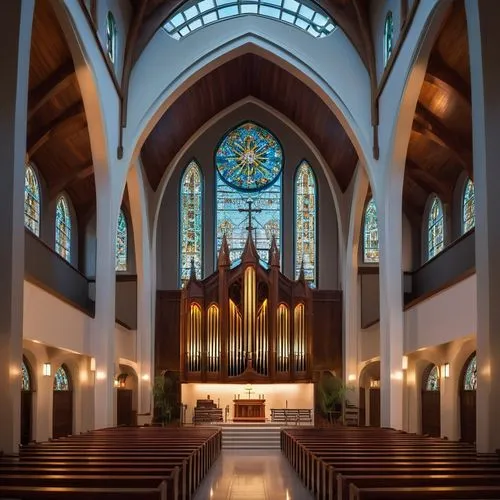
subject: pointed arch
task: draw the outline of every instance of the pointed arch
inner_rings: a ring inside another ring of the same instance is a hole
[[[38,178],[33,167],[29,164],[27,164],[25,170],[24,204],[24,226],[37,236],[40,236],[40,186]]]
[[[69,371],[65,364],[62,364],[57,370],[54,375],[53,390],[56,391],[68,391],[72,390],[71,386],[71,382],[70,378]]]
[[[111,11],[108,11],[106,19],[106,50],[110,60],[114,65],[116,62],[116,51],[117,37],[116,22],[114,16]]]
[[[197,278],[202,278],[203,238],[203,181],[201,169],[196,161],[192,160],[187,166],[181,179],[180,194],[180,280],[181,284],[189,279],[191,270],[191,262],[193,261]]]
[[[303,266],[305,280],[312,286],[316,287],[317,279],[317,188],[316,179],[313,170],[307,161],[303,160],[297,169],[295,179],[295,236],[294,241],[295,253],[295,278],[298,278]]]
[[[384,26],[383,49],[383,62],[385,67],[392,53],[393,47],[393,35],[394,31],[393,18],[392,11],[388,11],[385,20]]]
[[[21,381],[21,390],[24,391],[29,392],[33,391],[33,384],[31,372],[31,368],[28,361],[23,355],[23,359],[21,367],[22,376]]]
[[[444,247],[444,216],[442,202],[437,196],[434,196],[428,215],[427,222],[427,253],[428,259],[432,258],[442,251]]]
[[[468,391],[477,391],[477,364],[476,353],[473,353],[469,358],[464,367],[462,386],[463,384],[463,390]]]
[[[55,228],[55,250],[62,257],[69,262],[71,262],[71,237],[72,223],[69,205],[65,196],[61,195],[58,200],[56,205]]]
[[[424,373],[423,389],[426,391],[440,391],[440,377],[439,368],[435,365],[430,365]]]
[[[470,230],[475,227],[475,194],[474,185],[471,179],[469,177],[465,184],[462,201],[462,234],[464,234]]]
[[[128,267],[128,224],[123,209],[120,209],[117,224],[116,244],[115,251],[115,271],[127,271]]]
[[[366,206],[363,221],[363,263],[379,263],[379,242],[378,221],[376,204],[372,197]]]

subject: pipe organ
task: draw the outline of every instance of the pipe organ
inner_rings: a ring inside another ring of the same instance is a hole
[[[203,280],[197,280],[194,270],[181,293],[180,321],[181,329],[181,377],[183,382],[216,382],[220,383],[308,381],[312,379],[311,353],[312,349],[312,292],[302,276],[297,280],[290,280],[279,271],[279,252],[273,239],[267,265],[260,261],[250,232],[239,264],[231,269],[227,242],[224,237],[219,254],[217,271]]]

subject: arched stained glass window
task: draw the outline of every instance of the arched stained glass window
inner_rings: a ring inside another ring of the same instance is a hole
[[[117,35],[115,18],[110,10],[107,15],[106,22],[106,47],[107,53],[112,63],[114,64],[116,59],[116,39]]]
[[[70,391],[70,386],[69,377],[65,365],[61,365],[56,372],[54,377],[53,390],[56,391]]]
[[[468,179],[464,190],[462,209],[462,213],[463,233],[465,233],[472,229],[475,225],[475,198],[474,185],[471,179]]]
[[[315,3],[307,0],[190,0],[183,4],[174,14],[167,19],[164,28],[171,37],[178,40],[201,28],[218,21],[245,15],[255,15],[270,18],[296,27],[316,38],[322,38],[333,32],[336,26],[330,17]]]
[[[434,197],[428,217],[428,259],[430,259],[443,250],[444,246],[444,220],[442,203],[438,197]]]
[[[203,238],[202,215],[202,198],[203,194],[202,177],[201,171],[197,163],[193,160],[189,164],[184,173],[181,181],[180,198],[180,231],[180,263],[181,271],[180,275],[181,283],[186,281],[190,278],[191,262],[193,261],[197,279],[202,279],[202,250]]]
[[[225,233],[230,251],[230,258],[233,266],[239,262],[247,238],[250,201],[252,206],[251,221],[255,245],[263,265],[267,265],[268,254],[273,234],[281,254],[280,242],[281,226],[281,203],[283,152],[278,140],[267,130],[251,122],[247,122],[229,132],[223,139],[215,154],[215,161],[217,169],[216,180],[216,206],[217,210],[216,233],[217,253],[222,242],[222,238]]]
[[[123,211],[124,210],[120,210],[117,223],[116,247],[115,250],[115,271],[127,271],[128,244],[128,232],[127,221]]]
[[[25,226],[36,235],[39,236],[40,228],[40,191],[38,179],[33,169],[30,165],[27,165],[25,171],[24,203],[24,214]]]
[[[55,246],[56,252],[69,262],[71,261],[71,217],[68,204],[64,196],[60,196],[56,206],[56,217],[55,240]]]
[[[425,390],[428,391],[439,391],[440,389],[440,383],[439,370],[437,366],[433,365],[428,371],[427,378],[425,384]]]
[[[373,197],[368,203],[365,208],[363,232],[363,261],[366,263],[379,263],[379,241],[378,222],[376,206]]]
[[[464,381],[464,390],[473,391],[477,390],[477,365],[476,356],[474,355],[469,361],[465,372]]]
[[[299,277],[302,265],[303,267],[305,280],[312,286],[316,286],[316,242],[317,220],[317,197],[316,182],[313,170],[307,162],[303,161],[299,166],[296,173],[295,186],[295,279]]]
[[[386,65],[392,53],[393,45],[393,33],[394,29],[392,11],[389,11],[386,16],[384,27],[383,51],[384,61],[384,66]]]
[[[31,391],[32,389],[30,373],[28,368],[25,362],[23,360],[22,364],[21,369],[22,380],[21,378],[21,385],[22,383],[21,390],[24,391]]]

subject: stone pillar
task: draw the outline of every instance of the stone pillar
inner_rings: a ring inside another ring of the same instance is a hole
[[[403,287],[402,278],[402,178],[403,174],[392,172],[392,178],[387,181],[386,185],[375,198],[379,225],[380,271],[380,360],[381,420],[381,426],[403,429],[403,373],[402,368],[404,321],[402,306]]]
[[[477,360],[478,366],[477,411],[477,448],[479,452],[493,452],[500,447],[500,433],[497,428],[500,417],[500,222],[499,218],[500,208],[500,177],[498,167],[500,155],[499,131],[500,127],[500,68],[498,64],[498,49],[500,42],[498,23],[500,16],[500,3],[486,0],[465,0],[467,19],[470,60],[473,133],[473,152],[476,222],[475,237],[476,251],[477,301]]]
[[[20,375],[22,359],[24,259],[24,170],[26,149],[28,84],[31,32],[34,4],[33,0],[2,3],[2,14],[0,18],[0,31],[2,35],[2,42],[0,46],[0,65],[2,76],[0,80],[0,160],[1,170],[0,193],[0,394],[0,450],[6,453],[17,453],[20,436]]]

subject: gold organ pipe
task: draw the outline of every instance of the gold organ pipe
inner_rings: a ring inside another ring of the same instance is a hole
[[[295,307],[294,322],[294,333],[295,331],[294,347],[295,367],[297,371],[305,371],[305,323],[304,304],[299,304]]]
[[[219,347],[219,339],[220,335],[219,322],[219,308],[215,305],[209,306],[208,315],[208,329],[208,371],[213,372],[219,371],[220,356]]]
[[[289,369],[288,363],[289,359],[289,328],[288,307],[282,303],[278,308],[277,312],[278,316],[278,338],[277,357],[278,355],[277,365],[278,371],[287,372]]]
[[[253,353],[253,339],[255,332],[256,308],[256,280],[255,269],[250,266],[245,270],[244,291],[244,332],[247,341],[245,347],[248,353]]]
[[[201,309],[199,305],[193,302],[190,309],[190,330],[188,351],[189,357],[188,367],[189,371],[200,371],[201,367],[200,365],[201,347]]]

